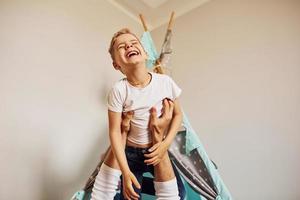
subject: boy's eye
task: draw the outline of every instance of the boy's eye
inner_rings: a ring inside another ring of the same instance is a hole
[[[119,45],[118,48],[119,49],[125,48],[125,45]]]

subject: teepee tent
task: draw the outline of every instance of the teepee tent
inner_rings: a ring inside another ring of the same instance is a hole
[[[195,192],[199,194],[199,200],[202,196],[207,199],[228,200],[233,199],[218,173],[216,166],[209,158],[205,150],[196,133],[189,122],[187,117],[184,113],[183,124],[185,130],[178,133],[169,150],[170,156],[183,178],[188,184],[187,186],[192,188]],[[173,11],[169,22],[161,52],[159,56],[157,54],[150,34],[147,30],[146,24],[144,18],[140,15],[145,31],[142,37],[141,41],[148,55],[156,55],[156,65],[152,66],[156,72],[163,73],[163,68],[167,65],[172,53],[171,42],[174,12]],[[192,200],[197,200],[194,196]],[[186,195],[190,195],[188,191]],[[151,66],[147,65],[150,69]]]
[[[184,183],[186,191],[186,200],[232,200],[231,195],[226,187],[219,174],[216,166],[209,158],[198,136],[192,127],[186,115],[184,113],[183,120],[183,124],[184,130],[178,132],[169,150],[170,157],[180,174]],[[173,12],[170,19],[160,55],[157,52],[154,43],[148,30],[144,19],[141,14],[140,17],[144,28],[144,32],[141,38],[141,41],[148,55],[147,67],[157,73],[162,73],[168,64],[172,53],[171,43],[172,33],[172,27],[174,12]],[[72,199],[77,200],[89,200],[94,182],[103,161],[101,161],[88,180],[84,188],[73,195]],[[151,185],[153,179],[146,177],[143,181],[143,185]],[[142,198],[148,200],[156,199],[153,196],[147,195]]]

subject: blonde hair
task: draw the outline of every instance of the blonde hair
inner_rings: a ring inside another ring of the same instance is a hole
[[[114,47],[113,49],[116,39],[121,35],[126,34],[130,34],[132,35],[140,42],[139,38],[132,32],[131,33],[130,29],[126,28],[124,28],[120,30],[115,33],[112,38],[110,44],[109,49],[108,51],[111,56],[112,60],[114,60]]]

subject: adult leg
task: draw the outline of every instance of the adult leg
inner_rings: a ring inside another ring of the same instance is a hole
[[[180,198],[180,200],[185,200],[186,194],[186,192],[185,187],[180,175],[173,162],[172,163],[173,168],[177,183],[178,190]]]
[[[154,173],[155,177],[154,184],[155,189],[157,198],[157,200],[178,200],[180,199],[178,189],[176,178],[173,169],[171,162],[167,153],[166,153],[162,159],[160,163],[155,166],[154,167]]]
[[[180,200],[177,183],[171,162],[167,151],[163,156],[160,162],[154,166],[154,175],[155,177],[154,184],[157,200]],[[164,101],[164,110],[163,114],[160,118],[156,118],[157,114],[155,109],[151,109],[150,125],[150,129],[152,134],[153,145],[162,142],[165,131],[168,127],[172,117],[173,109],[173,103],[169,105],[169,101]]]
[[[142,193],[143,193],[155,196],[154,179],[155,178],[149,177],[143,177],[142,186]],[[180,198],[180,200],[184,200],[186,195],[186,191],[183,183],[179,173],[174,164],[173,162],[172,164],[173,168],[177,183],[178,190]],[[154,176],[154,170],[153,170],[151,172]]]
[[[158,164],[154,166],[154,186],[157,199],[158,200],[178,200],[180,199],[178,189],[178,187],[174,171],[167,151],[163,156],[161,160]],[[162,135],[164,134],[158,133],[153,129],[152,128],[152,133],[153,145],[162,141]]]

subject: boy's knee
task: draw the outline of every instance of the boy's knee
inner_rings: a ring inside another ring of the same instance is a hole
[[[93,200],[109,200],[113,199],[117,191],[119,181],[121,173],[121,171],[116,169],[114,169],[108,166],[103,163],[96,178],[92,191],[91,198]]]

